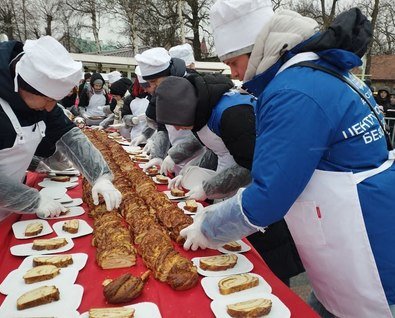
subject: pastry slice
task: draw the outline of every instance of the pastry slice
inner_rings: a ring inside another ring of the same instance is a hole
[[[27,225],[25,231],[25,236],[29,236],[28,237],[37,235],[41,233],[43,229],[43,224],[40,222],[32,222]]]
[[[222,255],[202,258],[200,259],[200,263],[199,265],[201,269],[211,271],[221,271],[229,269],[235,267],[236,264],[238,259],[236,254],[224,254]]]
[[[70,233],[74,234],[78,232],[79,228],[79,220],[77,219],[74,219],[63,222],[62,230],[67,232]]]
[[[73,264],[73,260],[72,255],[57,255],[55,256],[44,256],[34,257],[33,260],[33,266],[48,265],[53,265],[57,267],[66,267],[69,265]]]
[[[246,317],[250,318],[261,317],[269,314],[271,310],[272,305],[272,301],[270,299],[260,298],[250,300],[227,305],[227,313],[232,317]]]
[[[70,181],[70,177],[68,176],[57,176],[49,178],[53,181],[60,182],[66,182]]]
[[[51,279],[58,275],[60,273],[60,269],[54,265],[40,265],[42,266],[37,266],[27,271],[23,278],[26,284],[30,284],[42,281]]]
[[[160,174],[158,174],[157,176],[156,174],[156,179],[158,183],[164,184],[168,184],[168,177],[164,176]]]
[[[243,274],[233,275],[223,278],[218,283],[219,291],[221,295],[226,295],[244,290],[258,286],[259,282],[259,280],[257,277],[247,273]]]
[[[185,203],[184,209],[190,212],[196,212],[198,207],[196,201],[192,199],[188,200],[186,200]]]
[[[147,175],[153,177],[151,176],[156,176],[158,173],[159,172],[157,167],[156,166],[152,166],[154,167],[151,167],[147,169],[146,168],[146,173]]]
[[[22,310],[53,302],[60,299],[60,294],[58,288],[52,285],[53,286],[43,286],[29,291],[20,296],[17,300],[17,309]]]
[[[241,251],[241,245],[238,243],[234,241],[227,243],[221,247],[223,247],[223,248],[229,251]]]
[[[173,188],[172,190],[171,188],[171,195],[175,197],[182,197],[186,194],[185,193],[184,191],[177,188]]]
[[[113,308],[94,308],[89,310],[89,318],[133,318],[134,316],[135,309],[131,308],[119,307],[115,307]]]
[[[66,245],[67,245],[67,240],[64,238],[53,238],[51,239],[37,239],[33,241],[32,249],[35,250],[52,250],[60,248]]]

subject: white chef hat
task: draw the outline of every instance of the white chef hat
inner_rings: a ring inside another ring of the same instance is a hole
[[[157,48],[152,48],[145,51],[140,54],[136,54],[135,58],[137,62],[140,67],[142,77],[146,80],[157,78],[166,75],[170,74],[163,74],[170,68],[170,62],[171,58],[167,50],[161,47],[155,47]]]
[[[108,82],[111,84],[117,81],[122,78],[122,74],[118,71],[113,71],[108,74]]]
[[[172,47],[169,49],[169,53],[172,58],[179,58],[185,61],[185,63],[187,66],[193,63],[195,63],[194,54],[191,44],[186,43],[185,44],[179,45]]]
[[[18,91],[17,77],[18,73],[24,81],[39,92],[48,97],[59,100],[66,96],[74,86],[78,84],[82,76],[82,63],[74,61],[66,49],[56,40],[50,36],[44,36],[37,40],[27,40],[23,48],[24,53],[16,65],[15,70],[16,75],[14,80],[15,92]]]
[[[145,83],[147,82],[143,79],[143,78],[141,74],[141,71],[139,66],[136,66],[135,71],[135,73],[137,77],[138,81],[140,84]]]
[[[271,18],[273,14],[272,4],[270,0],[218,0],[213,6],[210,12],[210,20],[213,31],[215,48],[218,56],[222,61],[242,54],[251,53],[257,36],[264,26]]]

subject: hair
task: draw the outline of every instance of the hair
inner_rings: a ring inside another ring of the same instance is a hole
[[[46,96],[34,88],[29,84],[18,74],[17,78],[18,88],[26,91],[35,95],[44,96]],[[17,62],[19,61],[23,54],[11,61],[9,68],[10,68],[10,73],[13,80],[15,76],[15,70]]]
[[[145,92],[144,90],[144,86],[139,82],[137,76],[133,84],[132,89],[132,95],[135,97],[139,97],[147,94]],[[149,85],[148,81],[147,84]],[[144,82],[143,84],[145,84]]]

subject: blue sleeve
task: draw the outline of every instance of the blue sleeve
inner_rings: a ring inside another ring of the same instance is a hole
[[[243,193],[242,202],[244,213],[252,224],[259,226],[267,226],[283,218],[289,209],[304,189],[321,159],[332,135],[331,122],[326,113],[312,98],[298,91],[290,90],[277,90],[275,94],[262,98],[258,101],[257,122],[257,135],[252,172],[253,182]]]

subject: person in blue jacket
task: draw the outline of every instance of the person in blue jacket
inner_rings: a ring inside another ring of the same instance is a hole
[[[294,239],[316,297],[323,306],[325,317],[393,317],[395,298],[395,216],[393,186],[395,179],[394,154],[383,125],[383,118],[369,88],[351,74],[349,70],[362,64],[361,57],[365,52],[372,35],[370,22],[355,8],[339,15],[324,33],[317,32],[317,23],[290,10],[273,14],[270,1],[256,1],[219,0],[212,8],[211,17],[217,54],[232,70],[232,74],[244,79],[244,87],[259,97],[257,105],[257,133],[252,172],[253,182],[230,199],[207,208],[195,216],[193,224],[180,232],[186,239],[184,249],[216,247],[224,242],[237,239],[255,232],[284,217]]]

